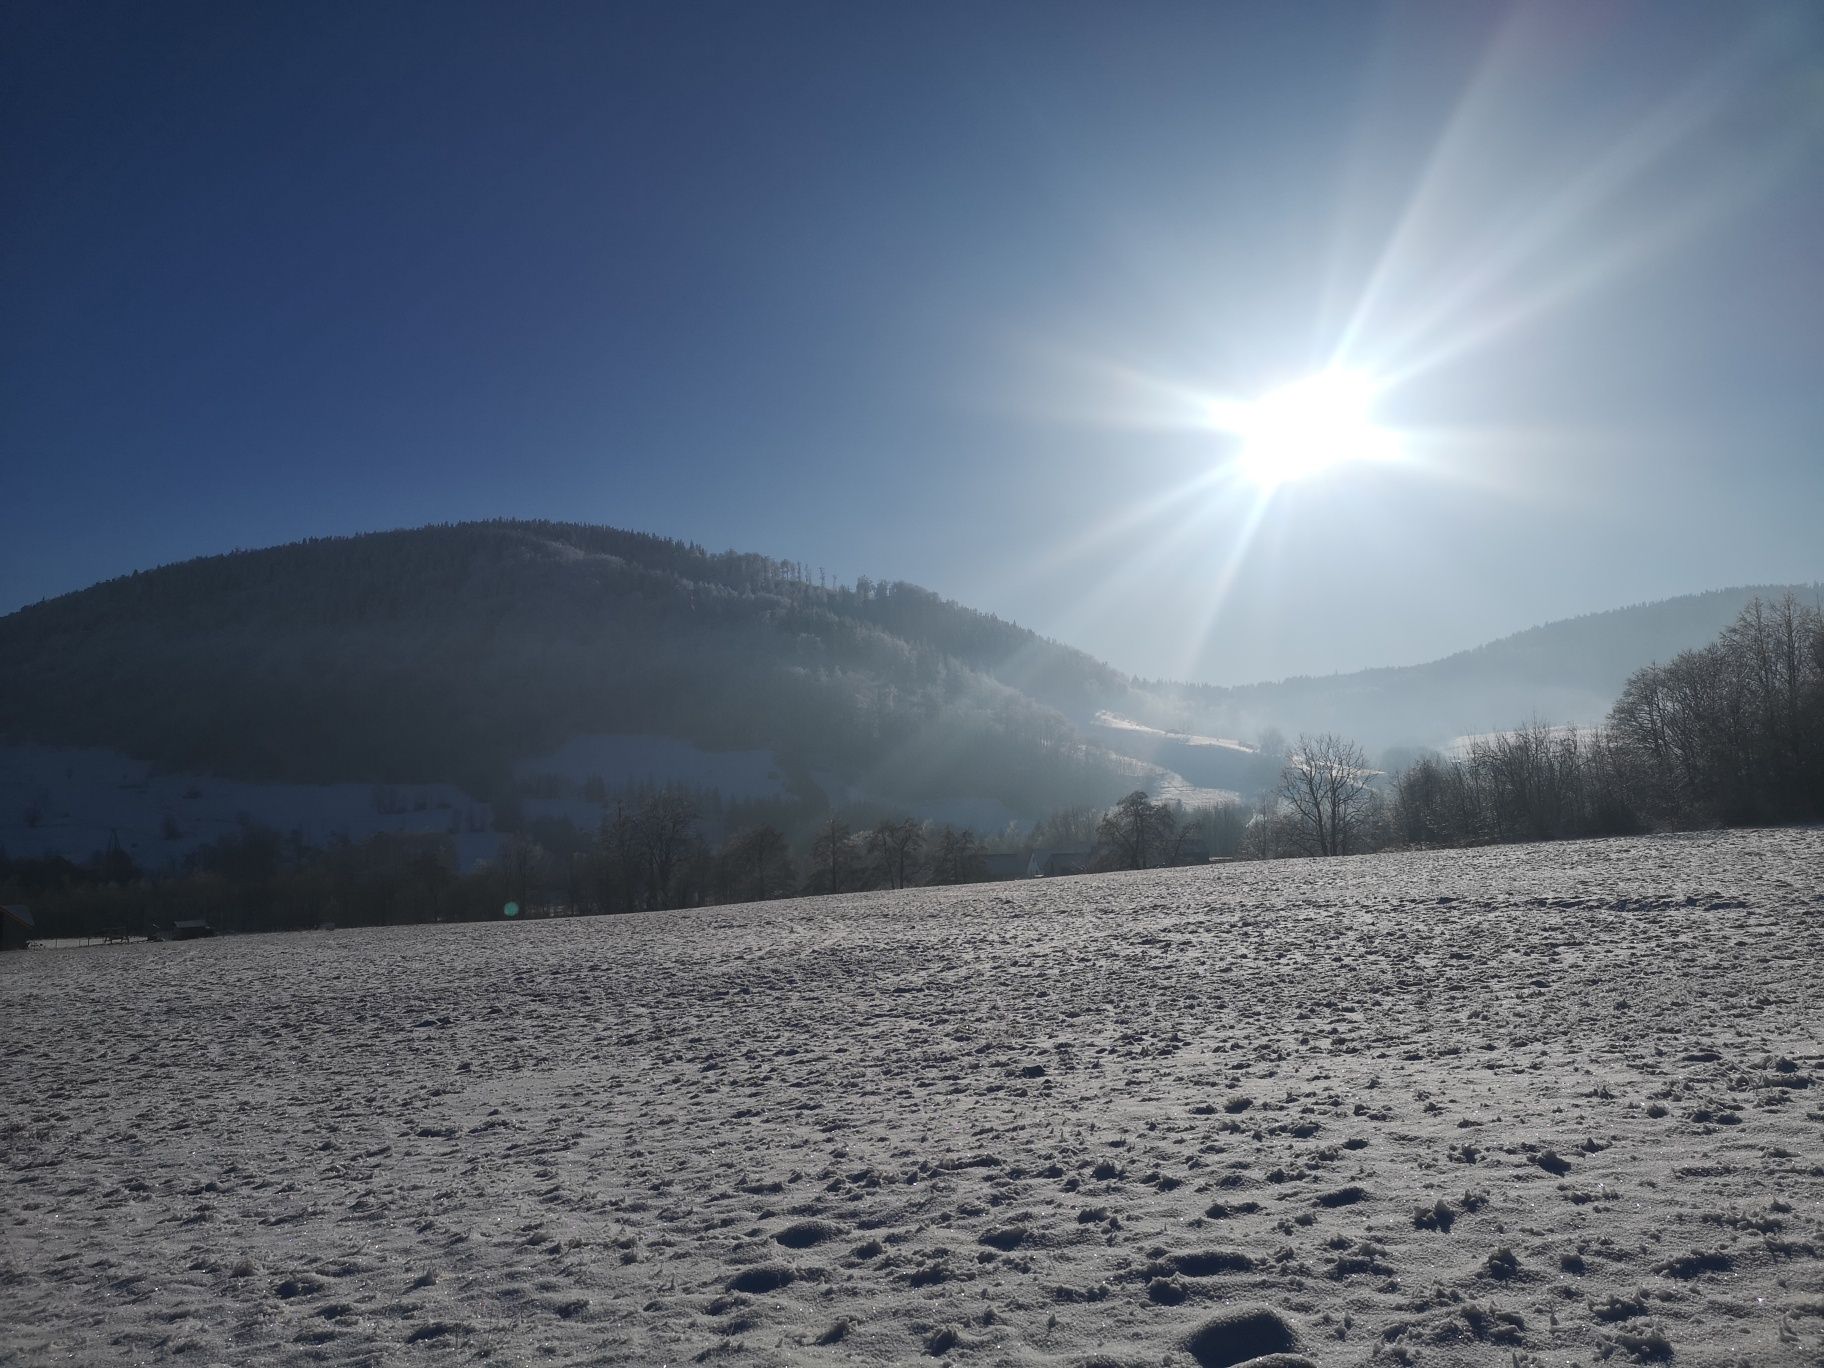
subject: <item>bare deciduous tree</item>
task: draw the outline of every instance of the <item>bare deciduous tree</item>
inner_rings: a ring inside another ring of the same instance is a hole
[[[648,906],[661,907],[669,905],[674,873],[694,839],[698,811],[695,799],[683,790],[669,789],[652,795],[645,800],[635,821],[636,838],[645,860],[651,892]]]
[[[1774,604],[1753,600],[1714,643],[1636,672],[1626,684],[1609,718],[1619,751],[1639,776],[1638,792],[1651,816],[1672,822],[1715,821],[1730,823],[1810,818],[1824,811],[1824,613],[1789,596]]]
[[[1102,847],[1100,863],[1107,869],[1144,869],[1172,863],[1178,855],[1179,831],[1174,815],[1166,804],[1152,802],[1144,791],[1136,790],[1123,797],[1098,826],[1098,843]]]
[[[906,887],[908,869],[923,844],[924,836],[922,825],[913,818],[899,820],[882,819],[869,831],[867,839],[869,852],[876,858],[895,889]]]
[[[945,885],[971,882],[981,877],[982,867],[980,844],[974,832],[967,829],[958,829],[946,824],[939,833],[932,862],[931,883]]]
[[[1059,809],[1052,812],[1035,825],[1032,835],[1032,842],[1036,847],[1087,850],[1094,845],[1099,824],[1103,814],[1099,808],[1086,806]]]
[[[833,813],[819,828],[812,847],[810,880],[816,891],[834,893],[848,891],[850,884],[851,833],[848,824]]]
[[[790,848],[785,836],[773,826],[765,824],[734,834],[725,842],[720,858],[724,884],[732,895],[756,901],[784,895],[792,890],[793,876]]]
[[[1323,856],[1347,855],[1374,798],[1370,782],[1373,773],[1359,744],[1333,733],[1314,736],[1301,735],[1281,771],[1278,795],[1289,811],[1289,838],[1304,853]]]

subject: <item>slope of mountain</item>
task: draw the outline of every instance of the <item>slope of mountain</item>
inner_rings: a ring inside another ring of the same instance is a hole
[[[818,587],[793,564],[606,528],[497,521],[323,540],[196,560],[115,580],[0,618],[0,729],[10,742],[107,749],[169,769],[286,783],[453,783],[490,798],[508,792],[520,763],[588,735],[672,737],[710,751],[766,749],[800,788],[817,777],[892,804],[969,795],[1027,814],[1064,803],[1104,801],[1135,785],[1135,766],[1084,740],[1068,719],[1125,698],[1128,682],[1089,657],[906,584]]]
[[[1174,700],[1179,710],[1176,729],[1254,738],[1267,729],[1341,732],[1377,750],[1407,746],[1441,746],[1462,735],[1508,728],[1537,717],[1549,723],[1594,725],[1602,721],[1629,675],[1643,666],[1709,643],[1756,596],[1772,601],[1790,592],[1811,603],[1821,592],[1818,585],[1757,585],[1694,594],[1552,622],[1429,663],[1231,687],[1159,684],[1138,691]]]
[[[1231,688],[1135,682],[1083,653],[904,583],[822,587],[791,563],[599,527],[503,520],[329,539],[195,560],[106,582],[0,619],[0,802],[0,839],[22,850],[49,808],[83,827],[91,846],[124,824],[180,830],[197,840],[265,793],[290,828],[341,825],[371,787],[375,816],[391,817],[386,786],[403,786],[453,831],[487,826],[503,798],[530,814],[588,813],[614,785],[673,779],[719,789],[729,801],[862,804],[984,824],[1111,800],[1136,786],[1167,793],[1253,792],[1271,779],[1279,761],[1225,738],[1337,729],[1378,750],[1523,722],[1598,722],[1632,670],[1709,640],[1754,593],[1775,597],[1785,586],[1725,590],[1554,623],[1425,665]],[[110,774],[108,802],[90,801],[77,773]],[[56,752],[93,752],[60,777]],[[334,803],[310,786],[344,785]],[[153,803],[169,787],[184,803]]]

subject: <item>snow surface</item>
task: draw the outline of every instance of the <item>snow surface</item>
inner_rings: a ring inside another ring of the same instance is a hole
[[[1132,774],[1149,797],[1159,802],[1180,802],[1189,807],[1209,807],[1241,802],[1242,795],[1237,790],[1197,785],[1182,775],[1164,766],[1132,756],[1111,754],[1110,761],[1113,767]]]
[[[0,1361],[24,1363],[898,1363],[1222,1365],[1289,1347],[1314,1364],[1620,1364],[1671,1353],[1673,1365],[1817,1364],[1824,1345],[1824,830],[1695,835],[1108,875],[571,921],[346,931],[0,956],[10,1046],[0,1057],[6,1155]]]
[[[1152,777],[1148,787],[1149,796],[1160,802],[1180,802],[1189,807],[1211,807],[1239,803],[1243,796],[1236,790],[1195,785],[1172,771],[1159,768]]]
[[[142,869],[160,871],[179,866],[189,853],[254,821],[286,833],[297,831],[308,844],[322,846],[338,834],[359,841],[381,832],[449,833],[456,842],[464,868],[494,856],[501,837],[487,830],[492,821],[490,806],[447,784],[374,785],[370,783],[300,784],[246,782],[185,773],[158,772],[150,765],[110,750],[0,745],[0,847],[13,857],[63,856],[79,862],[106,849],[113,836]],[[27,809],[37,810],[37,822],[27,821]]]
[[[1131,732],[1169,740],[1180,744],[1199,747],[1215,747],[1233,750],[1247,754],[1255,754],[1259,748],[1235,739],[1211,737],[1185,732],[1164,730],[1104,710],[1096,713],[1094,721],[1099,726],[1113,730]]]
[[[159,772],[147,763],[109,750],[0,745],[0,847],[13,857],[62,856],[80,862],[106,849],[114,837],[144,870],[176,869],[195,850],[254,821],[322,847],[340,835],[359,842],[381,832],[449,834],[465,871],[497,857],[501,835],[492,830],[492,807],[451,784],[304,784],[243,782],[194,773]],[[521,763],[521,777],[551,775],[575,784],[599,775],[611,789],[643,783],[677,783],[720,790],[725,799],[771,797],[784,792],[772,751],[709,752],[681,740],[642,734],[575,737],[550,754]],[[587,832],[597,829],[606,811],[602,804],[572,799],[527,799],[528,815],[566,817]]]
[[[492,829],[492,807],[451,785],[434,783],[393,785],[248,783],[192,773],[159,773],[146,763],[111,750],[0,745],[0,849],[15,857],[62,856],[80,862],[106,849],[114,837],[142,868],[155,871],[178,868],[193,851],[254,821],[322,847],[340,835],[359,841],[381,832],[448,833],[456,843],[460,867],[466,871],[497,857],[502,836]],[[600,777],[611,796],[608,803],[570,796],[525,798],[521,808],[528,818],[560,818],[592,833],[612,811],[612,794],[632,786],[677,784],[719,792],[725,800],[766,799],[787,794],[779,759],[770,749],[712,752],[676,738],[618,733],[573,737],[549,754],[526,759],[516,767],[521,780],[555,779],[572,789]],[[959,795],[911,804],[886,804],[924,819],[996,832],[1017,820],[1017,813],[995,799]],[[865,783],[822,771],[812,777],[838,803],[883,803]],[[1136,766],[1137,773],[1201,793],[1158,767]]]

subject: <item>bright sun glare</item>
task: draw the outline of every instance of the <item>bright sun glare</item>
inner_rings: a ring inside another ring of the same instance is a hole
[[[1325,371],[1280,388],[1238,411],[1231,425],[1243,441],[1238,463],[1242,473],[1259,487],[1269,491],[1348,463],[1385,456],[1391,452],[1392,437],[1375,426],[1370,415],[1376,389],[1367,377],[1348,371]]]

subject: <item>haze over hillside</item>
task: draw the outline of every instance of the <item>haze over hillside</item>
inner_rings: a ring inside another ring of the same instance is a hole
[[[1188,713],[1230,734],[1253,737],[1268,728],[1343,732],[1374,748],[1444,745],[1457,736],[1507,728],[1535,717],[1552,724],[1600,724],[1630,673],[1711,641],[1756,596],[1771,602],[1790,592],[1809,604],[1818,601],[1818,584],[1736,586],[1629,606],[1545,624],[1422,664],[1226,687],[1163,684],[1156,687],[1181,698]]]
[[[777,753],[791,783],[827,775],[898,802],[971,793],[1019,808],[1110,796],[1133,776],[1079,739],[1064,715],[1085,715],[1125,694],[1124,681],[1090,658],[907,585],[819,587],[796,565],[606,528],[489,522],[320,541],[192,561],[96,586],[0,619],[0,643],[12,663],[0,694],[10,740],[110,748],[169,767],[258,780],[416,782],[446,779],[497,796],[518,764],[587,734],[667,735],[713,751],[762,746]]]
[[[0,618],[0,726],[14,747],[101,748],[169,773],[295,784],[444,784],[484,802],[524,793],[574,798],[589,781],[677,780],[737,797],[788,795],[813,804],[858,802],[995,823],[1076,804],[1103,804],[1135,786],[1183,797],[1255,791],[1278,765],[1248,746],[1267,731],[1342,730],[1372,748],[1440,744],[1456,733],[1512,725],[1535,715],[1554,722],[1597,722],[1632,669],[1708,640],[1758,589],[1729,589],[1552,624],[1426,665],[1230,688],[1136,681],[1081,652],[905,583],[818,584],[797,564],[604,527],[493,521],[321,540],[186,562],[104,583]],[[15,749],[15,786],[38,784]],[[441,789],[427,802],[458,807]],[[35,800],[8,790],[11,807]]]

